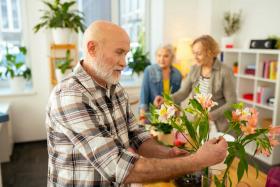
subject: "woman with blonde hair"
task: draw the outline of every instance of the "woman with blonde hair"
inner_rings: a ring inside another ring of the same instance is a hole
[[[198,86],[202,94],[212,94],[212,99],[219,104],[217,106],[213,107],[209,115],[210,120],[215,122],[216,126],[219,131],[224,131],[227,129],[226,122],[224,116],[224,111],[230,109],[231,105],[236,102],[237,98],[236,93],[234,77],[231,68],[228,67],[220,62],[217,57],[220,52],[219,47],[217,43],[211,36],[207,35],[202,35],[193,41],[192,45],[191,45],[196,64],[192,66],[191,71],[183,81],[181,87],[176,93],[172,94],[172,97],[175,102],[179,104],[189,96],[189,95],[194,96],[194,88]],[[154,104],[158,106],[163,102],[162,96],[157,96],[154,101]]]
[[[152,103],[157,95],[162,95],[162,93],[173,93],[179,90],[182,78],[180,72],[175,68],[172,65],[175,55],[173,47],[170,45],[165,45],[158,48],[156,52],[156,63],[151,65],[146,68],[144,72],[144,76],[141,89],[140,100],[140,121],[144,123],[146,119],[145,114],[149,109],[149,104]]]

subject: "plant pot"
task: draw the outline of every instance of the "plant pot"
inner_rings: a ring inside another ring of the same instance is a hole
[[[69,75],[72,71],[72,69],[68,69],[63,73],[65,74],[62,73],[60,69],[57,69],[55,70],[57,82],[60,82],[61,81]]]
[[[54,43],[57,44],[66,44],[71,43],[72,32],[71,29],[65,28],[54,28],[56,29],[52,29],[52,34]]]
[[[233,72],[234,74],[238,74],[238,66],[233,66]]]
[[[233,36],[229,36],[227,37],[223,37],[221,41],[221,47],[224,48],[234,48],[234,40]]]
[[[143,72],[142,72],[138,74],[137,73],[133,73],[133,80],[139,84],[141,85],[143,80],[143,76],[144,78]]]
[[[22,77],[15,77],[11,79],[10,80],[10,87],[12,92],[22,92],[24,91],[26,82],[24,78]]]

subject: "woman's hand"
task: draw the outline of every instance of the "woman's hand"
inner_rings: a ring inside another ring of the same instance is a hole
[[[153,103],[158,109],[162,103],[163,105],[164,100],[165,99],[161,96],[156,96]]]

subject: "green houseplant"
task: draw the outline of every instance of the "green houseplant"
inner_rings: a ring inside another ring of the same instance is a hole
[[[231,48],[235,47],[233,45],[234,41],[233,36],[236,32],[240,30],[241,24],[241,12],[242,14],[241,9],[239,12],[235,12],[233,13],[229,11],[227,11],[225,12],[223,18],[223,28],[226,35],[227,36],[222,39],[222,46],[227,48]]]
[[[74,60],[71,57],[71,55],[70,50],[67,50],[66,53],[65,58],[58,59],[55,63],[56,69],[56,77],[58,81],[62,80],[65,76],[69,74],[71,71],[72,66],[71,63]]]
[[[148,57],[149,55],[149,53],[147,52],[145,52],[144,47],[145,46],[144,41],[144,32],[140,32],[138,41],[139,45],[136,47],[131,49],[131,56],[128,60],[128,67],[132,69],[132,73],[136,73],[139,76],[141,72],[143,72],[145,68],[149,65],[150,65],[150,61]]]
[[[18,47],[18,51],[20,52],[16,54],[10,53],[8,47],[6,47],[6,52],[5,57],[1,62],[1,66],[5,69],[2,73],[4,76],[10,80],[10,86],[12,90],[17,91],[23,90],[25,85],[25,82],[31,79],[31,71],[30,69],[22,59],[18,57],[21,55],[25,58],[27,51],[26,47],[21,46],[23,47]]]
[[[40,10],[44,13],[43,14],[40,18],[40,22],[34,26],[34,32],[37,33],[40,29],[45,28],[49,28],[53,30],[53,34],[55,42],[56,43],[67,43],[67,40],[61,41],[59,40],[63,40],[58,38],[62,38],[64,39],[64,38],[68,39],[70,31],[74,31],[74,32],[78,33],[79,31],[84,32],[85,28],[83,15],[80,11],[76,10],[71,10],[71,6],[75,5],[76,1],[63,2],[62,4],[61,0],[60,0],[56,0],[52,3],[51,3],[47,1],[43,1],[43,3],[49,8],[45,10]]]

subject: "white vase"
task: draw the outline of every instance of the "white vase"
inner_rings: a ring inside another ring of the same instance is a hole
[[[63,73],[65,74],[62,73],[60,69],[57,69],[55,70],[57,82],[59,82],[69,75],[72,71],[72,69],[68,69]]]
[[[52,29],[52,34],[54,43],[57,44],[66,44],[71,43],[72,32],[71,29],[65,28],[54,28],[56,29]]]
[[[228,37],[223,37],[221,41],[221,48],[234,48],[234,37],[232,36],[226,36]]]
[[[11,79],[10,80],[10,87],[12,92],[22,92],[24,91],[26,82],[24,78],[22,77],[15,77]]]

